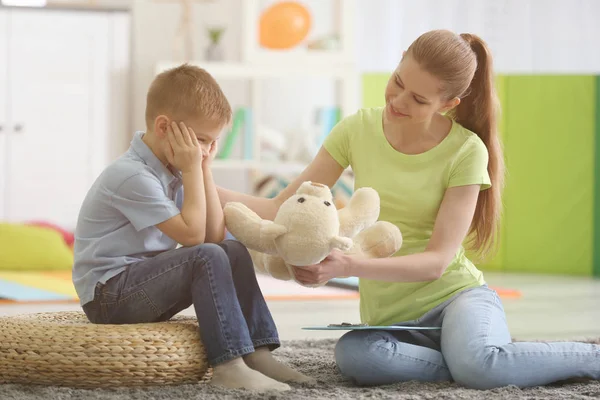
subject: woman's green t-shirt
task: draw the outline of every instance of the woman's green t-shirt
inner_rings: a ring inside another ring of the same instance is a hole
[[[362,187],[371,187],[379,193],[381,204],[379,219],[393,223],[399,228],[403,236],[403,246],[394,256],[412,254],[424,251],[431,236],[438,211],[447,187],[478,184],[484,190],[492,186],[487,170],[488,152],[482,140],[475,134],[453,121],[451,130],[444,140],[433,148],[421,154],[411,155],[400,153],[390,145],[383,133],[381,108],[362,109],[338,122],[324,142],[325,149],[344,168],[350,166],[355,174],[355,189]],[[410,283],[378,281],[365,279],[359,279],[361,321],[372,325],[387,325],[416,319],[434,307],[462,290],[484,284],[483,275],[465,255],[465,249],[461,247],[441,278],[431,281]]]

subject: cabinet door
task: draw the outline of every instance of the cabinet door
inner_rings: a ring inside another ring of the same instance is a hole
[[[79,209],[87,191],[95,178],[94,159],[106,149],[96,145],[98,135],[107,135],[106,127],[109,79],[108,31],[109,23],[107,14],[71,11],[13,10],[10,15],[9,54],[9,91],[12,126],[9,137],[9,158],[8,162],[6,211],[10,219],[16,221],[43,219],[72,229],[75,225]]]
[[[5,201],[6,194],[5,179],[7,168],[7,153],[6,140],[9,121],[7,113],[7,86],[8,82],[7,71],[7,63],[3,60],[7,60],[7,29],[8,31],[7,17],[8,11],[0,9],[0,223],[5,217]]]

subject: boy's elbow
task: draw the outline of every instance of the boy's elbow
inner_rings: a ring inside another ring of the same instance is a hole
[[[205,239],[205,242],[208,243],[212,243],[217,244],[223,242],[225,239],[225,235],[223,234],[214,234],[212,235],[207,235]]]
[[[214,239],[214,243],[220,243],[224,241],[226,236],[224,232],[219,232]]]
[[[199,245],[205,243],[206,237],[206,236],[205,232],[190,232],[179,240],[179,242],[182,246],[187,247],[191,247]]]

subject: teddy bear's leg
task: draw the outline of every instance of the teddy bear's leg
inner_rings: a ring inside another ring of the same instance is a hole
[[[399,250],[402,244],[402,236],[400,231],[396,225],[386,221],[377,221],[375,224],[358,233],[353,239],[355,245],[346,253],[351,254],[361,255],[368,258],[383,258],[391,256]]]
[[[340,222],[340,228],[339,235],[352,238],[359,232],[375,223],[379,217],[380,207],[380,199],[378,193],[373,189],[368,187],[364,187],[356,190],[349,201],[346,207],[340,209],[338,213]]]
[[[281,257],[267,254],[264,254],[265,266],[266,272],[275,278],[281,280],[292,280],[293,276],[288,269],[285,262]]]
[[[257,272],[263,273],[267,273],[265,265],[265,254],[259,252],[252,249],[248,249],[250,255],[254,265],[254,267]]]

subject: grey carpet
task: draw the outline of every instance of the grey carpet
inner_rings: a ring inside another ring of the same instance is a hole
[[[87,390],[53,387],[44,387],[17,385],[0,385],[0,400],[22,400],[35,399],[70,400],[74,399],[97,400],[103,399],[118,400],[138,400],[155,399],[160,400],[183,399],[189,400],[198,399],[283,399],[287,400],[306,399],[408,399],[412,400],[427,399],[443,400],[456,399],[518,399],[522,400],[549,399],[600,399],[600,382],[596,381],[563,383],[542,387],[522,389],[509,387],[486,391],[464,389],[453,383],[430,383],[410,382],[374,388],[355,387],[341,378],[336,369],[332,353],[335,340],[316,340],[314,341],[296,341],[284,342],[283,346],[274,353],[281,360],[320,381],[317,387],[305,387],[295,386],[291,391],[278,394],[253,394],[246,391],[217,389],[208,385],[187,385],[175,387],[158,387],[138,389],[111,389]],[[600,343],[600,339],[592,342]]]

